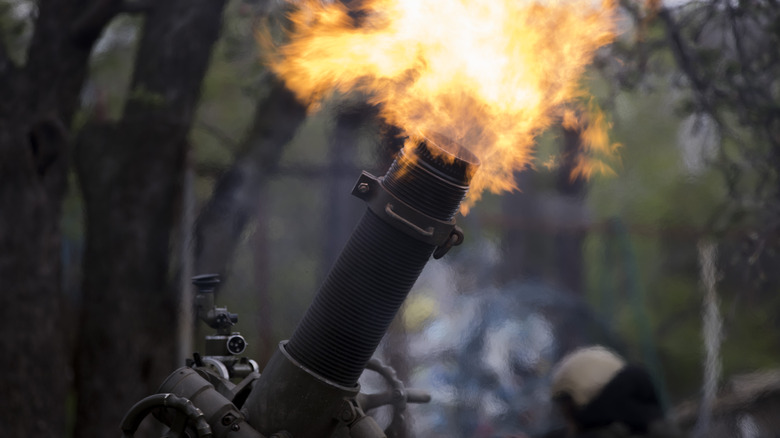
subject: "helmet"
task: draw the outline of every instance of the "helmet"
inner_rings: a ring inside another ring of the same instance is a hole
[[[579,349],[565,356],[558,364],[553,371],[552,378],[552,397],[557,398],[567,395],[571,398],[577,407],[583,407],[592,401],[626,364],[622,358],[607,348],[600,346],[594,346]]]

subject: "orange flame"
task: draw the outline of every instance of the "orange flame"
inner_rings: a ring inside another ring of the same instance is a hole
[[[468,148],[482,163],[471,184],[469,199],[464,205],[464,214],[486,189],[495,193],[516,189],[514,175],[532,162],[534,138],[562,116],[564,105],[587,96],[578,82],[596,49],[612,41],[615,27],[615,6],[612,0],[469,0],[364,0],[358,14],[351,14],[341,2],[297,1],[299,8],[290,16],[295,28],[288,42],[280,47],[269,61],[271,67],[301,99],[314,108],[332,92],[356,90],[368,93],[372,103],[380,104],[381,114],[387,122],[403,129],[413,142],[433,134],[442,135]]]

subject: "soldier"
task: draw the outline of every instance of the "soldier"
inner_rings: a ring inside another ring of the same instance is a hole
[[[565,356],[555,367],[552,378],[552,395],[555,403],[567,421],[567,438],[678,438],[682,436],[674,425],[666,419],[656,390],[648,373],[643,367],[626,363],[620,356],[600,345],[579,349]]]

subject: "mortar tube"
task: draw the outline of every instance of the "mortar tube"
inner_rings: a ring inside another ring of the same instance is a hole
[[[348,398],[359,391],[357,381],[399,309],[436,247],[430,240],[403,229],[410,222],[401,218],[400,222],[376,209],[368,208],[290,340],[279,348],[262,374],[244,407],[249,423],[262,433],[269,435],[284,430],[296,437],[330,436],[339,424],[328,419],[329,428],[314,420],[319,413],[298,411],[297,407],[315,400],[318,406],[340,406],[344,398]],[[404,150],[394,162],[384,177],[377,180],[385,194],[395,206],[417,218],[440,224],[451,224],[467,191],[470,180],[479,164],[477,158],[463,148],[453,149],[457,155],[446,151],[429,140],[418,144],[416,148]],[[306,389],[295,383],[295,393],[289,391],[290,382],[286,373],[280,379],[279,370],[297,366],[317,382]],[[321,382],[343,390],[334,395],[322,389]],[[327,416],[333,417],[333,412],[321,412]]]

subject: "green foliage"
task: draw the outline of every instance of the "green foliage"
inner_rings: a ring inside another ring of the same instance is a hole
[[[666,371],[665,375],[667,388],[675,400],[695,396],[702,383],[702,367],[704,355],[701,318],[701,294],[697,278],[689,274],[685,275],[666,274],[660,275],[649,285],[648,304],[655,317],[654,331],[658,354]]]
[[[611,108],[614,140],[625,146],[620,150],[621,166],[614,177],[599,176],[590,181],[588,201],[598,231],[589,235],[585,247],[587,264],[588,296],[599,314],[603,314],[629,346],[635,358],[648,363],[658,360],[663,368],[662,374],[674,400],[694,394],[700,383],[702,350],[697,346],[701,343],[700,296],[696,258],[696,241],[704,234],[724,195],[721,177],[711,169],[699,170],[685,166],[679,135],[682,120],[672,110],[682,97],[671,92],[659,93],[662,83],[651,83],[654,94],[622,91],[616,94]],[[614,219],[625,225],[627,234],[610,236],[607,230]],[[610,254],[609,245],[618,245]]]
[[[761,304],[755,303],[751,305],[740,305],[738,295],[723,301],[723,308],[726,313],[726,329],[723,346],[723,367],[725,376],[732,376],[737,374],[776,368],[778,362],[777,347],[777,336],[766,331],[774,331],[777,324],[776,319],[777,299],[771,299]]]

